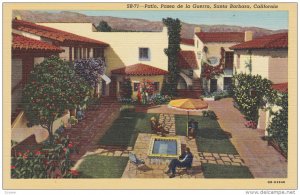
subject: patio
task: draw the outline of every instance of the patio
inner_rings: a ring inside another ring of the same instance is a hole
[[[180,170],[176,178],[203,178],[207,177],[212,178],[248,178],[253,176],[238,153],[229,140],[229,136],[222,130],[217,121],[209,119],[205,117],[197,115],[190,116],[201,124],[195,140],[189,139],[185,136],[186,120],[186,115],[175,115],[172,113],[157,114],[151,113],[139,113],[132,111],[121,113],[119,117],[100,139],[100,144],[96,150],[86,152],[84,156],[77,162],[74,168],[82,172],[84,178],[87,175],[98,178],[105,178],[109,172],[115,173],[111,177],[134,178],[168,178],[168,175],[164,173],[168,167],[168,162],[159,161],[155,160],[151,162],[148,155],[151,137],[156,136],[151,130],[149,123],[150,118],[153,116],[159,117],[159,121],[165,123],[165,127],[169,128],[170,134],[166,137],[172,137],[176,136],[184,147],[189,147],[194,157],[192,170],[187,174]],[[137,171],[129,162],[128,155],[131,152],[135,153],[138,158],[145,160],[145,166],[141,166]],[[116,159],[121,158],[122,162],[121,165]]]

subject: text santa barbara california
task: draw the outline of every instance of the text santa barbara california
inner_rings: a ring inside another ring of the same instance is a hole
[[[228,4],[230,5],[226,4],[214,4],[214,8],[246,8],[250,9],[251,7],[251,5],[247,4]],[[278,8],[278,5],[274,4],[255,4],[254,3],[253,8]]]
[[[257,9],[266,8],[278,8],[278,5],[276,4],[265,4],[262,3],[258,4],[217,4],[213,4],[213,6],[212,6],[208,4],[177,4],[179,5],[171,4],[145,4],[140,6],[140,7],[149,8],[161,8],[163,9],[168,8],[166,9],[173,8],[192,8],[196,9],[219,8],[242,8],[249,9],[253,8]],[[127,4],[127,8],[139,8],[139,4]]]

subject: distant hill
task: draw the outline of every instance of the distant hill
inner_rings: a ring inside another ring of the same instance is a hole
[[[89,16],[82,14],[74,12],[66,11],[62,11],[58,13],[52,13],[41,11],[32,11],[18,10],[13,12],[13,17],[17,16],[21,16],[22,19],[33,22],[79,22],[88,22],[93,23],[97,26],[99,22],[103,20],[107,22],[113,29],[120,31],[161,31],[163,26],[162,21],[151,21],[140,19],[123,18],[106,16]],[[199,26],[201,27],[201,31],[210,32],[243,32],[247,30],[253,31],[255,37],[271,34],[283,32],[287,32],[287,29],[277,30],[275,31],[267,29],[255,27],[245,27],[226,25],[212,25],[194,24],[182,23],[182,38],[192,38],[194,33],[194,27]]]

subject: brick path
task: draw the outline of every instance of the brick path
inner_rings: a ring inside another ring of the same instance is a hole
[[[120,104],[114,101],[103,101],[100,105],[96,105],[90,106],[85,114],[85,118],[81,121],[75,126],[65,132],[70,136],[71,140],[79,147],[79,154],[74,154],[71,156],[73,160],[78,160],[84,155],[88,152],[94,151],[99,147],[98,142],[99,140],[104,134],[108,128],[119,115],[120,108]]]
[[[219,123],[224,130],[231,133],[232,137],[231,141],[244,161],[245,165],[248,166],[255,178],[280,178],[287,177],[287,163],[284,157],[277,152],[272,146],[268,146],[266,141],[261,140],[261,136],[264,134],[259,130],[254,130],[244,127],[245,120],[238,110],[233,107],[232,98],[227,98],[217,101],[209,102],[209,109],[213,110],[217,115],[219,119]]]

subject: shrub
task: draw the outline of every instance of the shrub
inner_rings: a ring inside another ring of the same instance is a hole
[[[277,105],[281,107],[281,109],[275,113],[271,113],[273,117],[271,122],[267,130],[269,133],[270,138],[274,139],[275,141],[279,146],[282,151],[287,155],[288,149],[288,94],[283,94],[283,95],[277,103]]]
[[[137,104],[137,100],[130,98],[119,98],[118,101],[123,104],[130,104],[128,105],[133,104],[131,105]]]
[[[74,161],[70,159],[70,155],[75,152],[78,152],[77,147],[70,141],[69,137],[61,137],[57,134],[54,134],[54,140],[56,145],[51,144],[50,141],[44,142],[41,150],[32,151],[28,150],[25,152],[18,152],[17,156],[12,158],[11,165],[11,177],[14,178],[62,178],[75,178],[79,176],[79,173],[75,170],[70,170],[74,165]]]
[[[152,96],[149,101],[149,104],[157,105],[166,104],[170,102],[171,98],[171,97],[167,95],[156,94]]]
[[[214,97],[214,100],[219,100],[223,98],[231,97],[231,94],[227,91],[219,91],[211,93],[206,93],[206,94],[201,96],[201,98],[209,98]]]
[[[234,101],[235,101],[240,111],[245,117],[245,119],[249,121],[253,121],[257,124],[259,116],[258,111],[266,106],[267,102],[271,105],[276,98],[276,94],[272,88],[272,82],[267,79],[263,79],[260,75],[256,75],[246,74],[241,73],[241,74],[234,75],[232,88]]]
[[[207,111],[202,111],[203,116],[206,117],[207,117],[213,120],[217,120],[217,116],[214,112],[214,111],[209,110]]]

